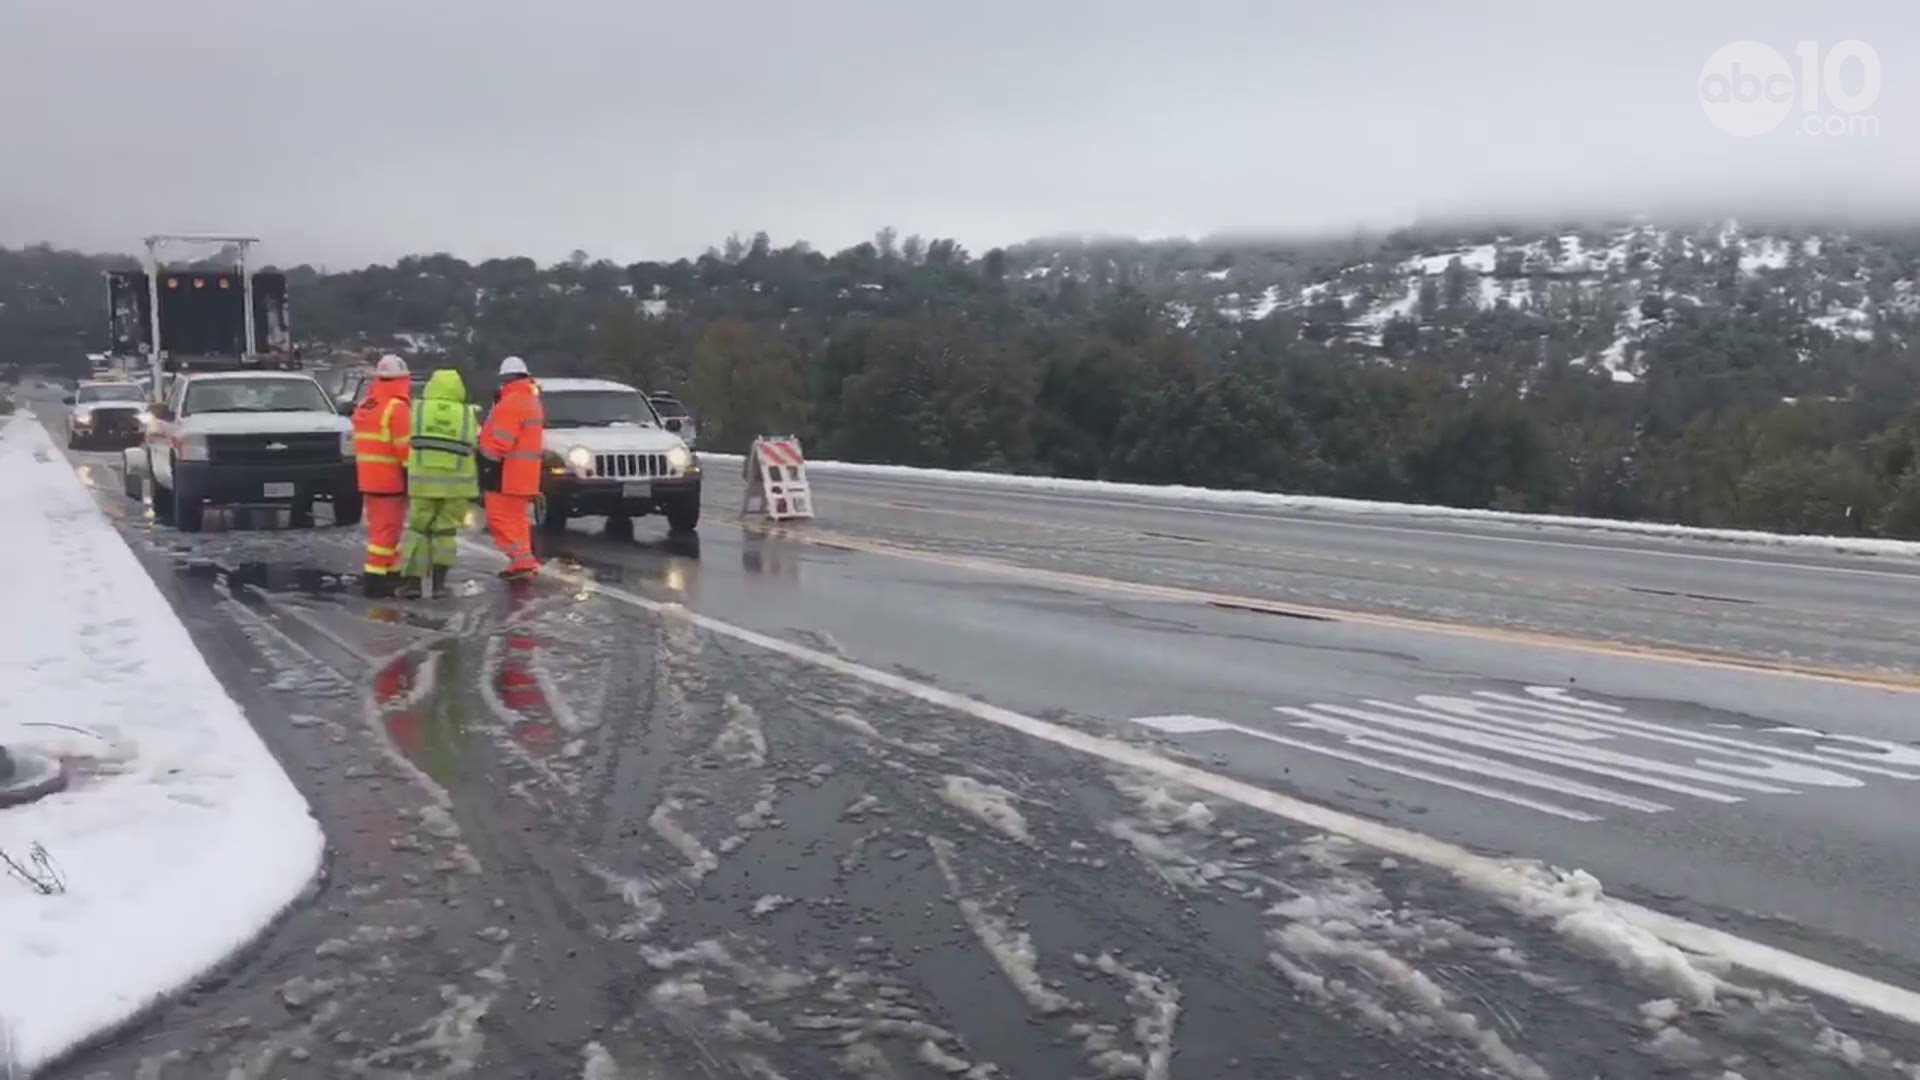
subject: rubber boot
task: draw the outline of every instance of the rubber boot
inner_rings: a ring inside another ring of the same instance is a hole
[[[436,599],[446,596],[448,592],[448,581],[451,567],[437,566],[432,568],[431,575],[431,584],[432,596]]]
[[[422,580],[416,576],[410,576],[401,578],[399,589],[399,593],[402,599],[415,600],[421,599],[423,595]]]
[[[362,579],[364,596],[369,599],[390,599],[394,594],[394,585],[391,574],[365,574]]]

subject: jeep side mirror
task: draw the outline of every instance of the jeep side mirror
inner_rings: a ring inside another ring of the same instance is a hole
[[[71,406],[76,404],[76,395],[68,394],[63,396],[62,400],[65,405]]]
[[[665,420],[664,426],[666,430],[677,434],[683,430],[684,425],[682,419],[678,417],[673,417]]]
[[[355,412],[356,404],[354,400],[350,398],[340,398],[336,400],[336,409],[340,416],[350,416]]]

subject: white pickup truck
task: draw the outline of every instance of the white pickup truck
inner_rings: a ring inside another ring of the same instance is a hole
[[[327,394],[311,376],[298,371],[215,371],[181,373],[170,381],[165,400],[153,405],[144,446],[127,451],[127,494],[141,498],[143,479],[152,479],[154,516],[187,532],[199,531],[207,505],[283,505],[291,508],[294,525],[311,525],[313,505],[321,499],[331,503],[335,525],[357,525],[363,508],[356,481],[351,422],[338,414]]]

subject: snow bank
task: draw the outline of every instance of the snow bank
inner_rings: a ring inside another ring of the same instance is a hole
[[[0,625],[0,741],[67,755],[77,776],[69,791],[0,812],[0,849],[20,859],[35,845],[43,847],[64,878],[66,891],[46,896],[0,874],[0,1060],[10,1037],[15,1067],[31,1070],[188,983],[242,947],[303,892],[319,865],[323,837],[305,802],[216,679],[166,602],[37,421],[24,415],[0,430],[0,518],[8,522],[0,553],[10,567],[8,604],[16,616]]]
[[[1359,500],[1345,498],[1171,485],[1153,485],[809,459],[807,468],[818,473],[978,486],[1079,497],[1118,498],[1278,512],[1340,514],[1487,523],[1536,528],[1550,528],[1765,546],[1808,548],[1860,554],[1920,557],[1920,542],[1876,538],[1781,534],[1749,530],[1706,528],[1663,523]],[[704,452],[700,456],[709,462],[739,464],[740,455]]]

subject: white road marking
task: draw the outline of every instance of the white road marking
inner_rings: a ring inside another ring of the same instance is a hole
[[[990,493],[993,500],[1011,497],[1033,501],[1206,516],[1431,537],[1439,535],[1502,543],[1566,548],[1591,552],[1658,558],[1672,558],[1762,567],[1777,570],[1802,571],[1895,579],[1920,586],[1920,574],[1871,568],[1676,550],[1653,547],[1636,547],[1540,537],[1513,536],[1462,528],[1424,527],[1326,519],[1313,516],[1311,511],[1281,511],[1263,512],[1194,505],[1171,500],[1158,503],[1024,491],[993,489]],[[829,473],[822,474],[833,480],[917,490],[923,485]],[[1686,543],[1735,543],[1728,541],[1649,534],[1614,533],[1651,542],[1668,540]],[[1542,525],[1514,527],[1567,528],[1571,526]],[[948,483],[946,487],[966,489],[967,485]]]
[[[1366,725],[1372,724],[1400,731],[1426,735],[1472,747],[1556,765],[1717,802],[1732,803],[1743,801],[1738,796],[1663,780],[1640,771],[1612,767],[1606,758],[1559,753],[1515,740],[1503,739],[1344,706],[1318,705],[1315,709],[1361,723],[1341,722],[1341,735],[1356,732],[1368,738],[1386,738],[1418,744],[1406,735],[1386,735]],[[1597,800],[1651,813],[1669,808],[1659,804],[1633,805],[1641,800],[1607,789],[1593,788],[1606,794]],[[1305,726],[1332,730],[1314,720],[1314,711],[1281,707],[1276,712],[1309,719]],[[1449,754],[1477,764],[1491,763],[1490,757],[1449,749]],[[1577,795],[1572,787],[1559,788]]]
[[[1580,699],[1559,688],[1528,687],[1526,697],[1482,690],[1469,697],[1421,694],[1413,705],[1377,700],[1273,708],[1299,728],[1338,737],[1338,744],[1308,741],[1228,721],[1199,717],[1150,717],[1133,721],[1172,735],[1226,732],[1294,747],[1518,805],[1541,801],[1482,781],[1550,791],[1566,797],[1646,813],[1666,812],[1673,807],[1634,794],[1517,764],[1516,758],[1726,805],[1744,802],[1744,793],[1789,796],[1820,788],[1858,789],[1865,782],[1840,768],[1908,780],[1920,777],[1856,760],[1920,761],[1920,752],[1878,740],[1847,737],[1827,757],[1754,741],[1731,738],[1635,719],[1616,706]],[[1632,739],[1708,753],[1680,762],[1631,753],[1599,744]],[[1408,758],[1433,767],[1416,772],[1382,757]],[[1782,727],[1776,732],[1820,738],[1820,733]],[[1550,802],[1554,816],[1572,807]]]
[[[1527,786],[1561,792],[1576,797],[1649,813],[1662,812],[1672,809],[1666,805],[1519,766],[1498,762],[1488,758],[1402,735],[1384,733],[1350,721],[1320,715],[1310,710],[1284,707],[1278,710],[1297,719],[1297,726],[1344,736],[1348,745],[1409,757]]]
[[[1766,729],[1767,734],[1799,736],[1815,740],[1820,753],[1908,766],[1920,766],[1920,750],[1892,742],[1853,735],[1823,732],[1811,729],[1781,726]],[[1905,779],[1920,779],[1920,776],[1854,765],[1836,761],[1836,765],[1855,768]],[[1833,743],[1868,747],[1869,751],[1851,750]]]
[[[1227,731],[1400,775],[1582,823],[1591,823],[1601,819],[1596,815],[1476,783],[1382,760],[1339,748],[1314,743],[1227,722],[1195,717],[1149,717],[1134,719],[1133,723],[1167,730],[1161,723],[1198,722],[1209,726],[1184,728],[1184,734]],[[1395,752],[1391,747],[1379,746],[1373,748],[1390,753]]]
[[[1791,790],[1713,774],[1688,767],[1581,745],[1562,744],[1560,749],[1547,742],[1499,735],[1489,736],[1474,732],[1479,725],[1453,720],[1446,715],[1372,700],[1369,705],[1439,721],[1434,723],[1336,706],[1317,706],[1332,712],[1500,752],[1546,762],[1715,801],[1737,802],[1739,798],[1661,781],[1649,772],[1765,794],[1788,794]]]
[[[714,633],[1061,747],[1125,767],[1136,769],[1310,828],[1323,830],[1402,858],[1432,866],[1489,895],[1521,907],[1536,899],[1540,888],[1534,866],[1491,858],[1424,834],[1353,815],[1172,760],[1149,749],[1049,722],[696,613],[677,603],[665,603],[548,568],[544,574],[649,613],[680,619]],[[1920,993],[1609,896],[1594,902],[1594,915],[1619,920],[1677,948],[1715,958],[1904,1022],[1920,1025]],[[491,550],[463,539],[463,548],[497,557]]]
[[[1640,737],[1655,741],[1713,751],[1728,747],[1768,755],[1905,780],[1920,780],[1920,773],[1910,773],[1793,750],[1762,745],[1743,740],[1633,719],[1623,715],[1582,713],[1580,709],[1563,704],[1557,705],[1491,692],[1478,692],[1477,697],[1547,708],[1570,722],[1588,724],[1602,729],[1627,730]],[[1529,692],[1541,697],[1555,688],[1530,688]]]

